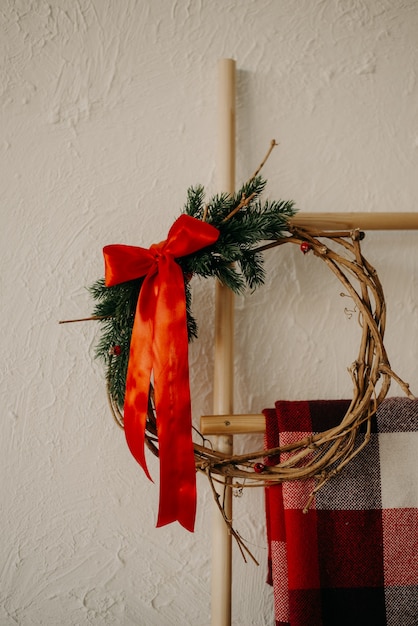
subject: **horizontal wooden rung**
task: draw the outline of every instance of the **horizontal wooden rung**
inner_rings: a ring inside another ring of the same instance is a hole
[[[356,229],[365,230],[414,230],[418,229],[418,212],[367,212],[313,213],[299,212],[288,221],[295,226],[309,229],[328,230],[339,230],[343,229],[348,230]]]
[[[200,423],[200,430],[203,435],[248,434],[255,433],[265,433],[265,416],[262,414],[238,414],[236,415],[211,415],[201,416]]]

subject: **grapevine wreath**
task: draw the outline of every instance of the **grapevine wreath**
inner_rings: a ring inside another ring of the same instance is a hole
[[[113,245],[104,247],[105,277],[89,288],[96,304],[91,319],[100,321],[101,333],[95,354],[105,363],[109,404],[117,423],[124,429],[129,448],[148,476],[144,447],[160,458],[160,498],[158,527],[176,520],[189,530],[193,530],[196,506],[196,470],[208,475],[216,501],[240,547],[246,549],[224,512],[214,482],[220,480],[232,488],[267,485],[315,477],[316,485],[307,504],[308,509],[315,492],[344,467],[367,443],[370,437],[371,419],[387,394],[392,377],[411,398],[408,386],[391,369],[383,342],[386,314],[384,294],[376,271],[363,256],[360,245],[364,235],[361,231],[320,232],[291,225],[295,207],[291,201],[261,201],[266,182],[259,172],[273,146],[273,140],[268,154],[253,176],[234,194],[218,194],[205,203],[203,186],[189,188],[182,213],[172,226],[166,240],[147,249],[133,246]],[[324,262],[340,281],[355,305],[361,330],[361,340],[357,358],[349,370],[353,385],[353,399],[338,427],[314,434],[290,445],[232,456],[219,452],[192,426],[187,355],[188,342],[197,337],[197,325],[192,313],[190,280],[195,276],[217,279],[238,294],[247,288],[253,290],[264,283],[263,253],[268,249],[289,243],[298,245],[303,253],[308,252]],[[356,436],[365,422],[367,426],[360,445]],[[287,452],[285,461],[275,463],[281,452]]]

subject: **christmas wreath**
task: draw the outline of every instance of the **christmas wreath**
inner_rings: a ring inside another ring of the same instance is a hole
[[[187,529],[193,530],[196,506],[196,467],[191,418],[188,361],[188,342],[197,336],[197,326],[191,310],[190,280],[194,276],[217,279],[236,293],[240,293],[247,287],[254,289],[264,281],[263,257],[258,248],[261,242],[281,239],[294,212],[293,203],[289,201],[260,201],[266,182],[257,172],[236,194],[218,194],[205,203],[204,189],[200,186],[189,189],[183,212],[170,229],[166,240],[147,249],[123,245],[111,245],[104,248],[105,276],[90,288],[96,303],[93,317],[102,323],[101,337],[97,347],[97,356],[105,362],[109,398],[119,423],[123,424],[128,445],[133,455],[149,477],[143,446],[151,443],[154,450],[157,437],[160,462],[160,505],[157,526],[177,520]]]
[[[315,477],[317,485],[311,496],[339,471],[366,445],[370,435],[371,419],[388,391],[391,379],[395,379],[410,398],[409,387],[391,369],[383,342],[386,314],[383,290],[375,270],[362,254],[361,243],[364,234],[359,231],[323,232],[299,228],[291,222],[295,212],[293,201],[261,201],[266,182],[259,174],[265,159],[257,171],[235,194],[217,194],[206,203],[203,186],[189,188],[182,213],[172,226],[165,241],[146,248],[116,244],[104,247],[105,277],[89,288],[96,304],[91,319],[99,321],[102,329],[95,354],[105,363],[109,403],[116,421],[124,429],[129,449],[150,478],[145,457],[145,446],[160,459],[160,500],[157,527],[178,520],[187,530],[193,530],[196,510],[196,470],[207,474],[217,503],[240,548],[251,554],[227,519],[214,484],[217,480],[241,491],[245,486],[260,486]],[[325,262],[344,287],[344,294],[352,298],[361,328],[361,340],[357,359],[350,368],[353,385],[353,396],[349,409],[338,427],[314,435],[289,446],[232,456],[216,451],[202,435],[194,442],[190,403],[188,359],[188,341],[197,337],[197,325],[193,316],[190,283],[193,276],[216,279],[237,293],[260,286],[264,282],[263,252],[286,243],[298,244],[303,254],[310,253]],[[356,437],[365,422],[367,426],[361,445]],[[286,461],[279,460],[281,452],[286,452]]]

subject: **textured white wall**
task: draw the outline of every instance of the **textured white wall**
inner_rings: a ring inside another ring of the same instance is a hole
[[[293,199],[302,211],[416,211],[418,151],[418,3],[414,0],[136,0],[0,0],[0,110],[1,310],[2,328],[1,391],[0,624],[68,626],[90,624],[168,626],[177,623],[204,626],[210,623],[210,538],[211,496],[205,481],[199,477],[199,504],[196,531],[193,535],[176,526],[155,530],[158,487],[147,482],[128,452],[122,434],[114,425],[107,409],[101,366],[92,359],[97,330],[93,323],[58,326],[58,319],[89,315],[92,306],[85,288],[103,274],[101,246],[116,242],[147,245],[162,239],[182,207],[187,187],[201,182],[213,194],[216,146],[216,64],[219,57],[234,57],[238,65],[238,181],[252,173],[273,136],[281,143],[266,167],[269,197]],[[340,288],[320,262],[293,247],[268,253],[268,285],[255,294],[236,301],[236,410],[258,412],[278,399],[349,397],[352,384],[345,368],[356,358],[357,326],[344,316]],[[418,390],[418,233],[372,233],[367,236],[363,250],[379,271],[388,301],[387,347],[394,369]],[[252,492],[234,501],[236,525],[262,563],[260,569],[234,556],[233,623],[237,626],[273,624],[272,594],[265,583],[266,563],[262,492]],[[213,289],[209,283],[195,282],[194,309],[201,326],[200,340],[191,346],[192,385],[194,416],[211,411]],[[260,445],[254,438],[236,443],[238,448]]]

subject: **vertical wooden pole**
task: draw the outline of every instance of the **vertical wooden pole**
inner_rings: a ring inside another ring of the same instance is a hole
[[[214,414],[233,414],[233,380],[234,358],[233,348],[234,322],[234,301],[233,292],[217,282],[215,300],[215,342],[214,365]],[[219,192],[233,193],[235,188],[235,106],[236,74],[235,61],[231,59],[220,59],[218,67],[218,140],[217,185]],[[232,538],[216,505],[214,504],[212,536],[212,626],[231,626],[232,559]],[[214,443],[215,449],[232,455],[233,449],[232,436],[218,436]],[[232,520],[232,489],[224,488],[220,496],[227,516]]]

